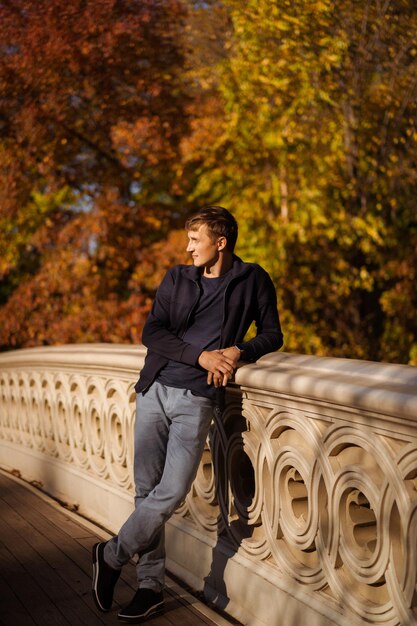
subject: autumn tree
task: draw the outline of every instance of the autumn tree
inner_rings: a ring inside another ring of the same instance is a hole
[[[0,0],[0,305],[0,344],[6,347],[58,342],[138,339],[143,316],[149,306],[149,295],[132,279],[149,246],[165,235],[175,222],[179,193],[176,183],[178,145],[187,123],[182,111],[186,102],[181,77],[182,52],[178,47],[176,31],[181,28],[184,7],[176,0],[106,0],[65,2],[61,0],[17,1]]]
[[[183,259],[184,235],[176,228],[194,204],[221,203],[234,211],[240,225],[238,253],[267,267],[278,288],[287,349],[311,353],[417,363],[416,268],[417,10],[412,1],[348,0],[344,1],[236,0],[101,0],[86,2],[0,0],[0,344],[5,347],[76,341],[138,341],[145,313],[166,267]]]
[[[189,168],[199,172],[192,198],[221,202],[233,209],[241,224],[240,249],[246,258],[260,261],[272,272],[279,290],[288,350],[405,362],[414,360],[417,342],[415,273],[416,261],[416,230],[415,207],[417,164],[416,74],[417,64],[417,9],[411,0],[381,3],[377,0],[300,2],[259,0],[242,3],[237,0],[225,0],[232,28],[221,59],[211,70],[211,81],[200,80],[201,89],[220,111],[214,117],[210,108],[200,107],[201,119],[193,121],[193,135],[184,141],[184,157]],[[201,142],[202,128],[210,137],[210,142]],[[209,12],[213,6],[208,4],[201,10]]]

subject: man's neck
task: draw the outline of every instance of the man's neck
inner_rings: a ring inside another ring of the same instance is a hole
[[[215,263],[211,266],[205,266],[203,269],[202,275],[207,278],[217,278],[221,276],[227,272],[232,268],[233,262],[233,253],[229,251],[225,251],[224,253],[219,255],[219,257]]]

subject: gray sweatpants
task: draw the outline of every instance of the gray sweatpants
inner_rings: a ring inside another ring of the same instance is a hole
[[[155,381],[145,394],[139,393],[136,400],[134,475],[136,491],[135,509],[120,529],[119,533],[106,544],[104,552],[105,561],[113,568],[120,569],[135,554],[139,555],[137,570],[139,585],[160,592],[164,586],[165,556],[164,527],[166,522],[186,496],[196,475],[213,415],[213,404],[210,399],[194,395],[188,390],[165,386]]]

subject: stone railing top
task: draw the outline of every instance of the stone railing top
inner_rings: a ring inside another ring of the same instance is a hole
[[[77,369],[81,372],[91,371],[108,374],[117,370],[118,375],[123,374],[137,376],[142,367],[146,352],[146,348],[142,345],[134,345],[99,343],[94,344],[75,344],[55,346],[38,347],[0,353],[0,369],[4,368],[35,367],[45,369],[50,368],[54,370],[65,369]]]
[[[255,388],[269,393],[273,392],[280,393],[284,391],[288,395],[325,401],[344,406],[368,410],[378,413],[416,420],[417,416],[417,368],[411,366],[340,358],[321,357],[282,353],[271,353],[259,359],[256,364],[241,367],[236,374],[236,382],[242,387]]]
[[[266,355],[253,364],[242,365],[236,373],[235,382],[242,387],[254,389],[260,392],[285,394],[355,408],[415,421],[417,417],[417,368],[410,366],[339,358],[308,356],[281,352]],[[0,353],[0,368],[50,368],[54,370],[76,370],[84,373],[90,371],[107,375],[113,371],[135,377],[143,366],[146,349],[143,345],[103,344],[79,344],[39,347]]]

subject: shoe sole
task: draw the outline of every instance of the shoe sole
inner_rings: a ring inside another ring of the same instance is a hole
[[[107,612],[110,611],[111,607],[107,608],[103,607],[100,602],[98,596],[97,589],[97,585],[99,573],[99,567],[98,552],[100,543],[98,543],[93,546],[92,552],[93,564],[93,576],[92,593],[94,601],[98,609],[103,612]]]
[[[120,613],[118,615],[118,620],[124,622],[129,623],[133,623],[141,621],[145,619],[158,612],[162,612],[164,607],[164,600],[150,607],[146,612],[140,614],[134,615],[124,615]]]

